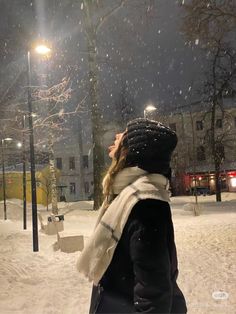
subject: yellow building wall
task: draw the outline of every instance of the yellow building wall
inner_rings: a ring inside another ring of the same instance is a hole
[[[6,194],[6,199],[10,199],[12,198],[19,199],[23,199],[23,176],[22,172],[5,172]],[[51,189],[48,187],[47,183],[49,179],[50,175],[49,171],[49,167],[46,167],[40,171],[36,172],[36,183],[37,203],[41,204],[45,206],[47,205],[47,190]],[[26,172],[26,201],[31,203],[31,176],[30,172]],[[3,194],[2,175],[0,181],[0,200],[4,199],[3,198]],[[51,196],[49,192],[48,199],[48,203],[52,202],[51,201]],[[59,176],[59,170],[56,173],[57,179]]]

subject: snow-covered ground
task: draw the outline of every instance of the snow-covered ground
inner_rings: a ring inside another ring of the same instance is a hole
[[[57,313],[70,314],[84,314],[88,312],[91,284],[78,274],[75,266],[79,252],[68,254],[53,250],[53,245],[57,240],[55,235],[49,236],[39,231],[39,252],[32,252],[31,212],[28,208],[28,228],[25,232],[22,227],[22,205],[20,200],[8,200],[7,205],[8,220],[3,221],[3,202],[0,203],[0,314],[32,313],[53,314]],[[211,314],[215,313],[230,314],[236,313],[236,226],[236,193],[223,193],[223,203],[215,203],[215,196],[199,197],[202,214],[196,217],[189,211],[185,205],[195,201],[193,197],[172,197],[172,211],[180,270],[178,282],[186,297],[189,313]],[[66,231],[84,235],[86,241],[92,230],[98,212],[91,211],[92,206],[91,202],[60,203],[60,213],[65,213],[64,227]],[[228,293],[228,298],[222,300],[213,298],[211,294],[218,291]],[[42,216],[46,219],[47,213],[42,206],[38,206]]]

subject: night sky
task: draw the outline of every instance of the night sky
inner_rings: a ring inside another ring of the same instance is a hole
[[[193,48],[189,47],[180,29],[184,12],[178,1],[171,0],[159,1],[131,1],[104,23],[98,34],[98,50],[102,81],[106,82],[105,89],[108,89],[104,96],[107,100],[118,92],[121,81],[127,82],[133,95],[139,104],[151,99],[166,106],[170,103],[176,103],[172,93],[179,91],[182,99],[187,93],[189,87],[194,81],[200,64],[198,47]],[[52,42],[53,49],[58,56],[57,61],[67,60],[67,68],[77,63],[82,71],[84,62],[86,62],[86,43],[83,31],[82,11],[78,4],[74,10],[60,10],[60,4],[64,5],[65,1],[19,1],[0,1],[7,4],[8,17],[1,19],[1,46],[4,40],[4,34],[7,38],[14,28],[20,37],[11,45],[16,48],[13,55],[5,49],[6,58],[8,63],[22,59],[16,52],[19,44],[19,53],[22,53],[24,43],[40,35]],[[120,1],[107,0],[102,2],[104,11]],[[147,3],[155,4],[149,13]],[[49,2],[51,11],[46,10]],[[54,60],[55,68],[61,64],[56,65]],[[53,3],[56,4],[53,10]],[[80,1],[71,1],[77,3]]]
[[[145,1],[129,0],[121,9],[103,24],[98,33],[97,42],[100,97],[103,116],[108,120],[114,119],[114,107],[120,96],[122,86],[125,87],[136,116],[142,115],[146,104],[152,102],[158,109],[173,112],[178,108],[201,97],[195,92],[203,74],[204,57],[197,44],[190,46],[181,31],[182,18],[185,13],[179,1],[167,0]],[[27,50],[27,45],[39,37],[46,38],[51,44],[53,51],[52,57],[46,64],[40,63],[33,59],[32,71],[35,84],[39,81],[37,77],[47,71],[48,81],[51,85],[59,83],[63,77],[69,76],[73,92],[69,105],[73,109],[88,93],[87,59],[86,40],[83,24],[83,6],[80,1],[50,1],[2,0],[1,5],[1,60],[0,64],[1,78],[0,91],[2,96],[19,72],[24,72],[25,64],[24,60]],[[94,21],[120,1],[114,0],[103,0],[101,8],[94,10]],[[26,83],[22,78],[14,87],[14,97],[7,100],[11,103],[22,96]],[[81,118],[85,120],[88,116],[89,97],[81,109]]]
[[[155,1],[155,9],[153,13],[153,17],[145,18],[140,22],[139,14],[132,14],[129,16],[125,10],[119,12],[110,27],[104,30],[101,36],[101,42],[105,42],[104,55],[107,53],[112,64],[115,63],[119,64],[118,70],[113,66],[107,68],[107,74],[110,78],[108,91],[112,92],[112,98],[107,91],[106,99],[112,99],[119,90],[119,84],[121,81],[126,82],[132,95],[134,96],[138,107],[144,107],[147,102],[151,101],[158,107],[174,110],[178,105],[182,105],[190,101],[193,97],[191,91],[194,83],[196,85],[200,75],[201,67],[200,52],[197,46],[193,48],[188,46],[183,35],[180,30],[182,10],[174,1]],[[118,23],[122,19],[124,23]],[[102,78],[105,82],[106,77]]]

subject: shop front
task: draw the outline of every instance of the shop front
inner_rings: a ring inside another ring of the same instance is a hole
[[[185,174],[184,179],[185,189],[187,194],[194,194],[194,191],[197,191],[197,194],[204,194],[202,195],[210,194],[214,194],[215,192],[215,174],[212,172],[203,172],[201,173],[197,173],[195,174],[191,173]],[[220,177],[221,191],[236,192],[236,171],[225,171],[220,173]]]

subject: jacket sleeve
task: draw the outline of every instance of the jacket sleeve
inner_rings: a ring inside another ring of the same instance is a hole
[[[134,288],[134,304],[136,312],[155,313],[170,313],[171,309],[172,299],[171,268],[167,242],[167,225],[166,206],[162,206],[164,202],[153,200],[145,200],[139,201],[133,210],[137,212],[135,226],[132,231],[130,237],[130,253],[133,264],[133,268],[135,281]]]

